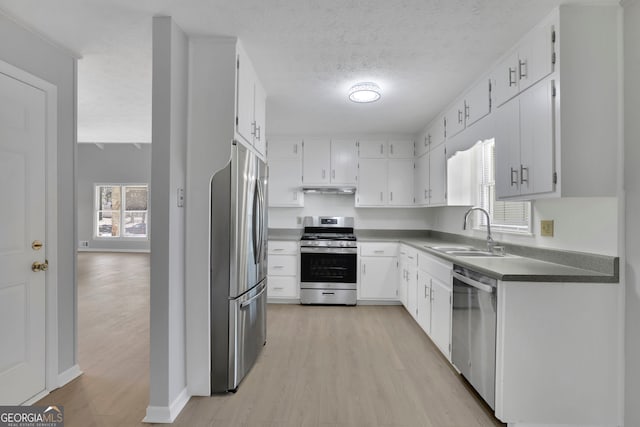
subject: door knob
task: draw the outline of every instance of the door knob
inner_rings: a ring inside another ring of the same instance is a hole
[[[48,269],[48,260],[44,260],[46,261],[44,263],[36,262],[38,261],[33,262],[31,268],[33,272],[43,271],[47,271]]]

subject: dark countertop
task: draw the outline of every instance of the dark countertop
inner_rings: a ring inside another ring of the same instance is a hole
[[[619,283],[619,258],[602,255],[498,243],[506,248],[507,257],[469,257],[450,255],[430,248],[434,246],[468,245],[485,250],[485,242],[480,239],[475,239],[460,235],[424,230],[356,230],[358,242],[394,242],[403,243],[455,264],[463,266],[503,281],[599,283]],[[269,240],[300,240],[302,229],[269,229]]]

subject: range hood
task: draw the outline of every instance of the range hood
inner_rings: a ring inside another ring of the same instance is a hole
[[[349,195],[353,195],[356,191],[356,187],[350,186],[333,187],[325,186],[316,186],[314,187],[302,187],[302,191],[305,193],[314,194],[328,194]]]

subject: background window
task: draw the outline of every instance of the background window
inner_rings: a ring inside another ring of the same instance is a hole
[[[130,185],[110,185],[96,185],[95,189],[96,201],[96,223],[95,236],[105,238],[148,238],[148,185],[144,184]]]
[[[497,231],[520,233],[529,233],[531,230],[531,203],[519,201],[497,201],[495,191],[495,143],[493,138],[479,143],[479,149],[477,152],[478,169],[479,174],[478,179],[478,205],[488,211],[491,217],[491,227]],[[476,216],[474,224],[477,224],[476,228],[486,229],[486,216],[476,212]]]

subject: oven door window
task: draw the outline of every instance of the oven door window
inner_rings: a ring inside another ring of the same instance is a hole
[[[356,283],[357,263],[357,254],[311,253],[301,253],[301,282],[308,282],[348,283]]]

